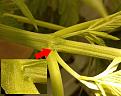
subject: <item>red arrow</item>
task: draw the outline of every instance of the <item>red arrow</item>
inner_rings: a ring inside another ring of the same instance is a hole
[[[41,57],[46,56],[46,59],[51,51],[51,49],[43,48],[41,52],[39,52],[34,55],[36,59],[43,58]]]

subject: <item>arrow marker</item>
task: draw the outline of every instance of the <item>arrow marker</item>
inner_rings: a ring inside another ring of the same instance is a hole
[[[47,59],[48,56],[51,51],[51,49],[43,48],[41,52],[39,52],[34,55],[36,59],[39,59],[45,56]]]

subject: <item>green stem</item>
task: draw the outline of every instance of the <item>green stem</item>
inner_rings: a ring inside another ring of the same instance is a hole
[[[76,72],[64,62],[62,58],[61,58],[57,52],[53,53],[55,54],[55,57],[61,66],[69,73],[78,80],[81,81],[85,80],[89,80],[94,81],[96,79],[92,77],[82,76],[80,75]]]
[[[49,72],[50,74],[51,84],[52,86],[53,96],[64,96],[63,86],[62,81],[60,70],[57,62],[55,58],[54,52],[52,51],[49,55],[47,59]]]
[[[86,32],[89,32],[85,30],[80,30],[82,31],[78,31],[71,33],[63,35],[62,38],[66,38],[77,35],[80,35]]]
[[[65,27],[58,25],[46,22],[38,20],[35,20],[36,25],[38,25],[38,26],[50,29],[56,30],[60,30],[65,28]],[[32,23],[28,18],[24,17],[11,14],[7,13],[6,13],[2,15],[12,17],[16,19],[17,19],[17,20],[25,23],[32,24]]]
[[[82,30],[88,29],[89,28],[90,30],[90,26],[94,25],[94,27],[95,27],[95,23],[97,25],[99,24],[96,22],[102,23],[100,25],[96,27],[96,29],[97,29],[99,30],[98,31],[102,31],[102,30],[105,31],[103,29],[104,25],[109,24],[109,20],[111,24],[111,22],[116,20],[114,19],[119,15],[120,17],[121,11],[119,12],[118,12],[114,14],[108,16],[104,18],[101,18],[94,20],[89,21],[82,23],[71,26],[67,28],[65,28],[61,30],[57,31],[54,33],[52,34],[55,36],[62,37],[67,34]],[[114,29],[121,26],[119,25],[116,27],[116,25]],[[107,28],[108,33],[112,32],[113,31],[109,31]],[[101,28],[101,30],[98,29],[98,28]],[[93,28],[94,31],[95,28]]]
[[[82,30],[87,28],[92,24],[96,22],[97,22],[98,18],[97,20],[88,21],[83,23],[77,24],[73,26],[71,26],[67,28],[65,28],[61,30],[57,31],[54,33],[52,34],[56,37],[57,36],[58,37],[62,37],[66,34],[71,33],[75,31]]]
[[[114,36],[110,35],[109,34],[104,32],[94,31],[91,29],[92,30],[87,29],[85,30],[78,31],[64,35],[61,37],[65,38],[77,35],[80,35],[84,33],[91,33],[97,36],[110,39],[115,40],[120,40],[120,39]]]
[[[61,52],[64,52],[77,54],[89,56],[101,58],[106,59],[111,59],[111,60],[115,58],[116,57],[121,57],[121,49],[111,48],[112,47],[107,47],[96,45],[95,45],[79,42],[69,40],[65,40],[61,38],[53,38],[53,35],[43,34],[37,33],[33,33],[29,31],[22,30],[17,28],[12,27],[1,24],[0,25],[0,38],[10,40],[8,41],[13,41],[24,45],[29,46],[33,48],[41,50],[39,49],[44,48],[48,48],[49,43],[50,44],[52,49],[56,49]]]
[[[96,45],[89,44],[85,43],[72,41],[68,40],[63,40],[63,39],[59,41],[61,42],[57,44],[59,45],[55,45],[55,49],[56,49],[61,52],[64,52],[77,54],[89,56],[101,58],[106,59],[111,59],[111,60],[115,58],[116,57],[120,57],[121,55],[121,49],[119,49],[108,47]]]
[[[92,82],[97,81],[94,77],[81,76],[77,73],[64,62],[58,54],[59,53],[55,52],[55,56],[60,65],[69,73],[73,76],[79,81],[88,87],[92,89],[94,89],[98,90],[97,86]],[[90,83],[90,81],[91,81],[91,82]]]
[[[80,79],[80,75],[77,73],[65,63],[62,59],[58,54],[59,53],[55,52],[55,56],[60,65],[68,72],[78,80],[80,81],[79,77]]]
[[[35,33],[28,31],[12,27],[1,24],[0,25],[0,38],[5,39],[9,41],[15,42],[20,44],[28,46],[39,50],[42,48],[47,48],[48,44],[51,42],[51,38],[52,38],[50,35],[46,34]]]

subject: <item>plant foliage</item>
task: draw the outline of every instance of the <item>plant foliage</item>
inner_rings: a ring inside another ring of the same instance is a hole
[[[28,7],[24,1],[25,0],[14,0],[15,3],[21,11],[25,16],[25,17],[17,15],[6,13],[2,15],[6,17],[6,16],[11,17],[23,23],[32,24],[39,33],[38,26],[54,30],[57,30],[53,33],[49,34],[35,33],[35,29],[33,32],[18,28],[9,26],[5,24],[1,23],[0,26],[0,38],[21,44],[39,50],[42,48],[49,48],[52,50],[47,59],[43,61],[41,60],[29,62],[24,62],[16,61],[17,63],[12,62],[8,62],[2,61],[2,78],[2,87],[5,89],[6,93],[13,93],[15,94],[20,92],[28,94],[29,93],[35,94],[39,94],[33,83],[36,82],[46,82],[45,76],[46,74],[45,67],[44,63],[47,64],[49,71],[52,86],[53,96],[64,96],[64,91],[63,86],[60,69],[58,63],[68,72],[81,83],[88,87],[91,90],[98,96],[112,96],[110,95],[121,96],[121,80],[120,82],[121,76],[120,77],[121,71],[116,69],[121,61],[121,49],[108,47],[105,43],[104,38],[115,40],[120,40],[120,39],[110,34],[110,33],[114,32],[121,27],[121,11],[120,11],[108,16],[101,0],[99,2],[95,0],[92,1],[88,0],[84,1],[97,9],[97,11],[105,18],[101,18],[81,23],[76,24],[79,20],[80,16],[79,15],[79,0],[74,0],[71,2],[68,0],[54,0],[49,4],[46,2],[50,2],[47,0],[42,0],[41,7],[45,6],[39,14],[45,13],[43,12],[48,9],[48,6],[52,8],[53,11],[57,11],[60,17],[60,25],[58,25],[38,20],[33,17],[38,12],[39,0],[32,0]],[[107,68],[101,73],[95,76],[90,77],[86,76],[83,76],[79,74],[66,64],[63,60],[59,55],[58,52],[68,53],[82,55],[105,59],[109,60],[113,60]],[[68,37],[78,36],[83,37],[88,40],[91,44],[69,40]],[[31,4],[35,4],[38,3],[34,11],[30,8]],[[98,4],[94,7],[94,1]],[[9,77],[6,73],[7,69],[9,73]],[[57,6],[51,6],[55,4],[60,4]],[[27,88],[23,85],[26,84]],[[42,5],[46,3],[48,5]],[[100,5],[98,9],[97,5]],[[71,26],[69,27],[63,27],[65,26]],[[43,64],[37,64],[41,62]],[[30,9],[32,12],[31,14]],[[30,79],[27,78],[30,77]]]

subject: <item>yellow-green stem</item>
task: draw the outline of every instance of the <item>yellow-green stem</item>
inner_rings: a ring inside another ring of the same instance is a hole
[[[16,28],[8,26],[1,24],[0,25],[0,38],[15,42],[17,42],[17,43],[32,47],[33,48],[41,50],[39,49],[43,48],[47,48],[49,43],[51,46],[52,44],[51,48],[54,49],[58,50],[60,52],[65,52],[70,53],[83,55],[95,57],[106,59],[111,59],[111,60],[115,58],[116,57],[121,57],[121,49],[107,47],[96,45],[95,45],[79,42],[69,40],[65,40],[61,38],[53,38],[53,36],[48,34],[33,33],[29,31],[23,30]]]
[[[91,56],[95,57],[99,57],[105,59],[111,59],[111,60],[115,58],[116,57],[120,57],[121,55],[121,49],[119,49],[103,46],[95,45],[79,42],[77,42],[69,40],[63,40],[63,39],[58,42],[60,42],[59,44],[55,46],[55,49],[59,50],[57,51],[72,53],[76,54],[80,54],[81,53],[83,55]]]
[[[65,27],[58,25],[46,22],[45,21],[35,20],[36,25],[38,25],[38,26],[50,29],[56,30],[60,30],[65,28]],[[7,16],[17,19],[18,21],[30,24],[32,24],[32,23],[29,19],[25,17],[12,14],[6,13],[2,14],[5,16]]]
[[[62,80],[60,71],[59,66],[56,59],[54,55],[54,52],[52,51],[47,58],[49,72],[50,74],[51,84],[52,86],[53,96],[64,96],[64,94]]]

